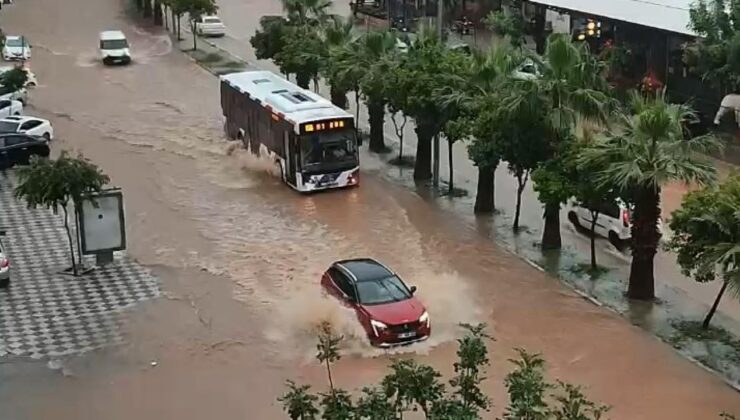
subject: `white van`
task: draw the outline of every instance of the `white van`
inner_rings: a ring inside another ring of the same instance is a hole
[[[112,64],[116,63],[127,64],[131,62],[131,56],[128,42],[123,32],[116,30],[112,30],[110,31],[104,31],[100,33],[100,45],[99,45],[101,57],[104,64]]]
[[[619,250],[624,250],[629,244],[631,239],[632,217],[632,208],[621,199],[617,199],[613,202],[609,203],[601,203],[598,207],[599,213],[596,220],[595,229],[596,235],[607,238],[612,245]],[[568,219],[576,228],[590,229],[592,218],[590,209],[578,205],[578,203],[573,203],[573,207],[568,213]],[[660,235],[663,236],[663,229],[662,222],[659,218],[658,223],[658,230]]]

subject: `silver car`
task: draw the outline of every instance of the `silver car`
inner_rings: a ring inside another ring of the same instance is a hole
[[[2,236],[4,236],[4,231],[0,231],[0,288],[7,287],[10,281],[10,262],[7,256],[4,246],[2,242]]]

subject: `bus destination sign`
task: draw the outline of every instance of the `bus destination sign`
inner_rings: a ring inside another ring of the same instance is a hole
[[[345,118],[343,119],[329,120],[325,120],[311,123],[307,123],[301,124],[301,130],[301,134],[335,130],[337,129],[352,128],[353,126],[351,118]]]

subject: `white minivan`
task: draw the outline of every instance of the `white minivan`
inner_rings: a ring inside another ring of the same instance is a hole
[[[596,235],[607,238],[612,245],[619,250],[624,250],[629,244],[631,239],[632,217],[632,208],[621,199],[617,199],[612,202],[604,203],[600,203],[597,209],[599,213],[596,219],[595,230]],[[568,213],[568,219],[576,228],[590,229],[592,218],[590,209],[580,206],[576,203],[573,203],[573,207]],[[660,235],[663,236],[663,229],[662,222],[659,218],[658,223],[658,230]]]
[[[131,60],[130,50],[128,42],[123,32],[117,30],[101,31],[99,39],[100,43],[99,45],[101,57],[104,64],[115,64],[113,63],[129,64]]]

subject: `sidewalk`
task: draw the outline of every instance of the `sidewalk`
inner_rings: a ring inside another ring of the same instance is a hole
[[[32,210],[13,196],[15,177],[12,170],[0,171],[0,225],[8,230],[3,242],[6,246],[11,264],[11,283],[7,289],[0,289],[0,358],[7,356],[28,357],[33,359],[52,358],[88,352],[94,349],[123,342],[120,326],[125,315],[125,310],[139,303],[160,296],[159,281],[145,269],[119,252],[114,263],[80,277],[59,274],[60,269],[70,266],[68,242],[61,215],[54,215],[50,210],[41,208]]]

